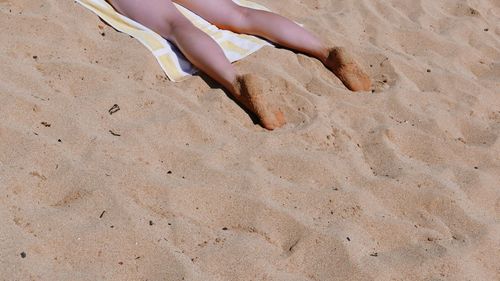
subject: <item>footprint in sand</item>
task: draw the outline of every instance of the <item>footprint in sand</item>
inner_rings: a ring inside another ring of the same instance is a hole
[[[463,137],[463,141],[467,144],[477,146],[483,146],[490,147],[494,145],[499,138],[500,128],[493,123],[489,126],[485,126],[479,123],[466,120],[461,120],[459,124],[461,133]]]
[[[367,54],[359,54],[363,60],[365,65],[367,65],[366,69],[368,73],[372,80],[372,92],[382,92],[392,87],[396,84],[398,79],[398,75],[395,70],[390,59],[384,55],[378,54],[371,54],[365,53]]]

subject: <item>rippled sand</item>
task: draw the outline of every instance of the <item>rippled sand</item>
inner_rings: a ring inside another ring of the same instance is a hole
[[[500,2],[493,0],[459,1],[429,0],[355,0],[257,1],[356,53],[376,83],[374,94],[352,94],[316,60],[281,49],[266,48],[236,64],[239,69],[263,74],[287,92],[275,98],[291,122],[287,127],[271,133],[262,129],[213,82],[199,75],[181,83],[168,82],[151,54],[135,40],[110,28],[74,1],[0,0],[0,118],[0,280],[419,280],[500,280]],[[111,114],[107,111],[116,103],[121,110]]]

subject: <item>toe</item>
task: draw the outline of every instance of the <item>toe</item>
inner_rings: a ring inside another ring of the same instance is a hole
[[[277,110],[277,111],[272,112],[271,116],[262,116],[261,119],[261,124],[265,129],[269,130],[273,130],[281,127],[286,124],[285,116],[281,110]]]

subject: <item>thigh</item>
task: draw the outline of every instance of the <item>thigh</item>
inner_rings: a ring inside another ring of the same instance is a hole
[[[164,28],[166,24],[176,21],[182,21],[186,20],[173,4],[171,0],[146,0],[148,1],[140,0],[107,0],[118,12],[130,18],[155,31],[160,28]]]
[[[240,15],[243,8],[235,3],[231,0],[174,0],[172,1],[184,7],[197,14],[209,22],[215,25],[224,27],[230,25],[236,21]]]

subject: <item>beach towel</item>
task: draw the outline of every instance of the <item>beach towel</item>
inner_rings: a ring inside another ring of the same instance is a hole
[[[159,35],[148,28],[116,12],[113,7],[104,0],[75,0],[96,14],[102,19],[117,30],[125,33],[137,39],[151,51],[170,80],[175,81],[181,81],[198,71],[182,54],[175,46]],[[271,45],[266,41],[254,36],[234,33],[226,30],[222,30],[211,24],[199,16],[179,5],[175,4],[182,14],[188,18],[194,25],[212,37],[223,50],[227,58],[232,62],[239,60],[255,52],[266,45]],[[236,3],[242,6],[263,10],[267,10],[265,7],[249,1],[243,0],[232,0]]]

